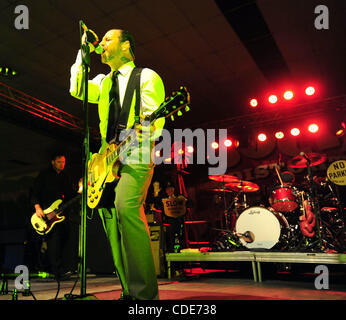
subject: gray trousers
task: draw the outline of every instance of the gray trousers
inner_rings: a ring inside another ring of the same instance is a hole
[[[158,286],[153,257],[149,230],[143,206],[152,177],[154,169],[152,165],[139,164],[135,165],[123,165],[120,172],[121,176],[119,181],[115,188],[115,208],[109,209],[99,209],[99,213],[107,236],[109,240],[116,271],[121,283],[123,295],[128,295],[136,299],[147,300],[158,299]]]

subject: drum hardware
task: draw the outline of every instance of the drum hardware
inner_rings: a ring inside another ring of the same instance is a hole
[[[208,190],[210,191],[217,192],[221,192],[232,193],[233,191],[228,189],[216,188]]]
[[[320,208],[319,203],[317,198],[317,194],[316,185],[313,180],[312,170],[311,167],[318,165],[322,163],[326,160],[326,155],[323,155],[315,153],[306,154],[302,151],[298,156],[294,157],[289,163],[289,166],[296,168],[307,168],[307,174],[309,181],[309,194],[311,198],[310,203],[312,210],[314,217],[315,215],[316,223],[317,239],[316,244],[319,250],[323,251],[323,247],[321,234],[320,213]]]
[[[224,216],[226,229],[229,226],[228,213],[229,208],[227,208],[226,197],[226,192],[230,192],[235,191],[228,188],[226,187],[226,183],[236,182],[240,181],[238,180],[240,179],[235,176],[227,175],[210,175],[209,178],[211,180],[222,183],[222,188],[224,207]],[[223,223],[223,219],[221,219],[221,224],[224,224]],[[222,228],[223,225],[221,225]]]
[[[226,184],[226,188],[227,187],[231,189],[243,192],[255,192],[259,190],[260,189],[258,185],[249,181],[240,180],[232,182]]]
[[[209,179],[214,181],[221,182],[224,184],[234,182],[238,182],[239,180],[239,178],[235,176],[227,175],[211,175],[210,174]]]
[[[213,243],[212,245],[213,251],[233,251],[235,250],[243,247],[239,240],[239,239],[235,232],[229,230],[223,229],[213,228],[213,230],[219,231],[218,237],[216,239]]]
[[[230,226],[229,225],[228,213],[230,212],[232,207],[234,207],[235,218],[236,220],[239,216],[240,212],[241,211],[245,210],[248,206],[246,197],[246,193],[248,192],[252,192],[259,189],[259,186],[256,184],[251,182],[240,180],[237,182],[235,182],[227,184],[226,187],[236,190],[237,192],[234,197],[233,201],[231,203],[228,208],[226,208],[224,212],[226,219],[226,227]],[[243,197],[243,201],[239,201],[240,197],[241,196]],[[232,224],[231,229],[233,230],[234,226]]]
[[[293,158],[288,162],[288,166],[292,168],[303,168],[315,166],[319,165],[325,162],[327,158],[328,157],[324,154],[312,153],[306,154],[302,151],[301,153]]]

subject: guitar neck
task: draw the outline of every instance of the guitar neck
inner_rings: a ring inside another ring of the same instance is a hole
[[[81,198],[81,194],[78,194],[77,196],[71,199],[61,206],[62,207],[58,209],[57,212],[57,213],[62,211],[64,210],[73,203],[77,200]]]
[[[161,104],[160,107],[149,115],[145,117],[144,122],[145,125],[150,125],[154,121],[159,118],[163,117],[167,117],[173,114],[178,111],[189,102],[189,95],[184,87],[182,87],[180,92],[175,94],[174,97],[171,97]],[[107,164],[109,166],[114,164],[119,158],[122,154],[126,153],[135,141],[137,136],[136,131],[132,128],[129,135],[119,144],[117,145],[116,149],[109,154],[106,158]]]
[[[107,165],[111,165],[115,163],[119,158],[121,155],[126,154],[129,150],[130,148],[136,140],[137,135],[135,129],[131,128],[133,129],[130,129],[130,132],[122,142],[118,144],[115,150],[108,155],[107,156]],[[153,112],[150,116],[146,116],[144,120],[147,124],[151,124],[156,118],[155,112],[154,114]]]

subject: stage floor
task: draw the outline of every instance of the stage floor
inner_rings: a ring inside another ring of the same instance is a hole
[[[254,282],[252,278],[247,278],[236,272],[229,271],[225,272],[218,270],[204,270],[198,268],[187,270],[189,272],[180,277],[169,280],[165,278],[158,279],[159,287],[160,300],[280,300],[346,300],[346,282],[339,279],[345,279],[344,274],[337,273],[329,278],[329,289],[316,289],[315,284],[316,274],[306,274],[302,275],[298,278],[286,273],[274,278],[267,277],[263,282]],[[120,285],[118,280],[115,276],[109,275],[92,275],[88,274],[87,279],[86,288],[87,294],[92,294],[99,300],[117,300],[120,296]],[[57,292],[57,283],[51,279],[31,279],[31,290],[37,300],[54,300]],[[59,300],[63,299],[65,294],[70,294],[77,279],[78,281],[72,293],[76,295],[80,294],[79,278],[75,275],[69,279],[61,282],[58,297]],[[18,300],[34,300],[32,296],[24,296],[18,292]],[[0,295],[0,300],[12,300],[11,293],[4,295]],[[8,288],[10,292],[14,286],[14,280],[8,280]]]

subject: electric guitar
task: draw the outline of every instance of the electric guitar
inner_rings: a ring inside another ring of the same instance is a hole
[[[63,200],[59,199],[53,202],[50,207],[47,208],[43,211],[45,215],[43,218],[38,217],[35,212],[31,218],[31,224],[38,234],[43,235],[49,233],[52,229],[56,223],[59,223],[65,220],[65,216],[61,215],[64,210],[73,203],[77,200],[81,198],[80,194],[75,197],[67,202],[63,206],[59,207]]]
[[[119,179],[118,172],[121,160],[125,158],[130,150],[137,140],[137,135],[135,130],[131,130],[131,133],[127,135],[123,141],[117,145],[115,144],[108,144],[102,154],[94,153],[88,163],[88,177],[87,200],[87,205],[92,209],[96,207],[100,201],[104,189],[107,183],[114,181],[115,179]],[[185,106],[185,111],[189,111],[190,96],[185,87],[181,87],[178,91],[174,92],[171,97],[166,98],[165,102],[162,103],[158,109],[144,119],[145,122],[150,123],[159,118],[171,116],[174,121],[173,114],[177,112],[181,115],[181,109]]]

